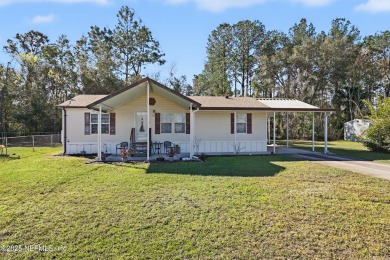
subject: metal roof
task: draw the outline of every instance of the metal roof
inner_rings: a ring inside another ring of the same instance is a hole
[[[322,109],[316,106],[294,99],[288,99],[278,98],[274,99],[258,98],[257,101],[265,105],[272,110],[289,112],[288,111],[294,112],[298,112],[300,111],[305,112],[326,111],[335,111],[332,109]]]

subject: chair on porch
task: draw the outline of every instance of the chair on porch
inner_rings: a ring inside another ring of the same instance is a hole
[[[168,141],[164,141],[164,152],[167,153],[168,153],[168,150],[174,148],[174,144],[172,142]]]
[[[116,156],[118,153],[117,151],[119,150],[121,151],[122,149],[126,149],[126,151],[129,147],[129,146],[128,142],[121,142],[121,143],[116,145]]]

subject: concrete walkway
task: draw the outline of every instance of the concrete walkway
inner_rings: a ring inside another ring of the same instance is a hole
[[[334,167],[368,175],[388,180],[390,180],[390,164],[375,163],[375,162],[356,159],[333,155],[326,155],[322,153],[317,152],[313,152],[305,150],[292,148],[282,147],[276,147],[276,154],[283,154],[292,156],[299,159],[316,162],[327,166]]]

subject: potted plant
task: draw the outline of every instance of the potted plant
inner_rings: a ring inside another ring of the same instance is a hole
[[[127,159],[128,155],[128,152],[124,147],[121,151],[122,162],[123,162]]]
[[[171,148],[166,152],[168,152],[169,160],[169,161],[173,161],[174,160],[173,156],[174,157],[176,153],[176,149],[175,148]]]
[[[132,148],[131,147],[128,151],[128,152],[132,158],[136,153],[136,150]]]
[[[180,154],[181,150],[180,152],[180,145],[176,144],[175,147],[175,154]]]

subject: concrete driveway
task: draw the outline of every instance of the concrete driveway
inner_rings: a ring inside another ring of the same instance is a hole
[[[375,162],[356,159],[343,157],[334,155],[326,155],[322,153],[315,152],[299,149],[283,147],[276,147],[276,154],[282,154],[292,156],[299,159],[316,162],[327,166],[334,167],[368,175],[389,180],[390,180],[390,164],[375,163]]]

